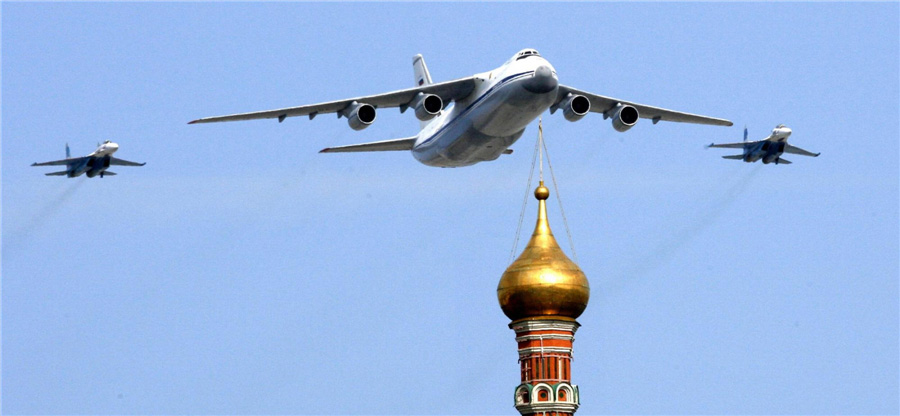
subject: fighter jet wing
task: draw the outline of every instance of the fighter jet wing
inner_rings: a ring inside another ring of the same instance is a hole
[[[615,98],[602,96],[590,93],[560,84],[558,90],[557,103],[570,93],[584,96],[590,100],[590,112],[599,113],[605,113],[614,108],[619,104],[629,105],[637,109],[640,118],[652,119],[654,124],[659,121],[681,122],[699,124],[726,126],[733,126],[732,122],[728,120],[665,109],[631,102]]]
[[[445,105],[451,101],[458,100],[467,96],[475,89],[475,77],[469,77],[460,79],[395,91],[387,93],[309,105],[271,110],[230,115],[203,118],[191,121],[187,124],[278,118],[281,122],[286,117],[302,116],[307,115],[312,118],[319,114],[336,113],[346,108],[354,102],[369,104],[378,108],[400,107],[404,110],[418,93],[434,94],[438,96],[444,101]]]
[[[34,163],[30,166],[49,166],[62,165],[66,165],[79,162],[88,157],[78,157],[66,159],[47,162],[38,163]]]
[[[816,157],[820,155],[820,153],[813,153],[803,149],[793,146],[789,144],[786,144],[783,151],[786,153],[790,153],[795,154],[807,156]]]
[[[716,144],[714,143],[706,146],[709,148],[737,148],[742,149],[745,145],[755,143],[753,142],[739,142],[737,143]]]
[[[111,157],[110,160],[110,165],[131,166],[143,166],[147,163],[141,163],[133,162],[113,157]]]

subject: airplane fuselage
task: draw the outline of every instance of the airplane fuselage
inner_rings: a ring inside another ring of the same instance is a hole
[[[791,134],[791,129],[786,127],[776,127],[770,135],[761,141],[751,144],[745,144],[743,161],[751,163],[761,160],[765,164],[776,162],[777,163],[780,157],[784,152],[785,147],[788,138]]]
[[[557,98],[558,80],[552,65],[539,55],[530,55],[511,60],[496,70],[476,75],[476,88],[470,96],[455,103],[432,120],[419,134],[412,150],[413,157],[425,165],[443,167],[457,167],[468,166],[479,162],[495,160],[521,137],[526,127],[552,105]]]
[[[112,154],[118,150],[118,145],[112,142],[108,142],[101,145],[93,152],[85,158],[76,159],[77,163],[67,164],[67,168],[68,172],[66,176],[72,178],[85,174],[90,178],[100,175],[102,177],[104,172],[109,168]]]

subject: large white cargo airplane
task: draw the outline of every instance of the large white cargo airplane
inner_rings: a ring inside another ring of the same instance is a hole
[[[774,163],[777,164],[790,164],[793,163],[780,157],[784,153],[789,153],[807,156],[816,157],[821,153],[814,153],[786,143],[788,138],[793,131],[782,123],[775,127],[770,135],[758,141],[747,141],[748,133],[746,126],[744,130],[743,142],[736,143],[716,144],[714,143],[707,146],[714,148],[734,148],[743,149],[743,153],[739,155],[722,156],[726,159],[741,160],[750,163],[762,160],[764,164]]]
[[[441,167],[459,167],[496,159],[502,154],[512,153],[508,148],[522,135],[527,125],[548,109],[554,114],[559,109],[568,121],[577,121],[590,112],[599,113],[612,120],[613,127],[620,132],[628,130],[641,118],[651,119],[653,123],[668,121],[727,126],[733,125],[727,120],[663,109],[590,93],[559,84],[554,67],[534,49],[523,49],[495,70],[452,81],[433,83],[422,56],[417,54],[413,59],[416,87],[382,94],[287,108],[198,119],[188,124],[276,118],[281,122],[287,117],[307,115],[311,119],[320,114],[337,113],[337,118],[346,117],[351,129],[362,130],[375,122],[377,108],[399,107],[401,113],[411,108],[421,123],[421,131],[413,137],[328,148],[320,152],[349,152],[410,150],[415,158],[425,165]]]
[[[102,178],[106,176],[116,175],[116,173],[107,170],[111,165],[128,166],[144,166],[146,163],[138,163],[116,158],[111,155],[119,149],[119,144],[107,140],[102,144],[91,154],[81,157],[71,158],[68,144],[66,144],[66,159],[40,163],[34,163],[30,166],[42,166],[65,165],[67,170],[44,174],[48,176],[65,176],[72,178],[85,174],[89,177],[92,178],[98,175]]]

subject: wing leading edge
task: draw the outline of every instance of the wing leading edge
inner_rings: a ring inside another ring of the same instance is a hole
[[[715,144],[713,143],[706,146],[709,148],[734,148],[741,149],[745,147],[745,145],[755,143],[753,142],[742,142],[738,143]]]
[[[820,153],[814,153],[786,143],[784,150],[785,153],[789,153],[807,156],[816,157],[820,155]]]
[[[404,106],[412,101],[418,93],[434,94],[440,97],[446,103],[466,97],[475,89],[475,77],[469,77],[460,79],[390,92],[381,94],[295,107],[204,118],[193,120],[189,124],[278,118],[282,122],[286,117],[307,116],[311,119],[319,114],[337,113],[346,108],[354,102],[369,104],[376,107],[390,108]]]
[[[654,124],[659,121],[679,122],[710,125],[725,126],[733,126],[732,122],[728,120],[666,109],[631,102],[615,98],[598,95],[587,92],[563,85],[559,85],[557,102],[566,97],[569,93],[584,96],[590,100],[590,112],[599,113],[606,113],[620,104],[632,106],[638,110],[639,117],[653,120]]]
[[[129,166],[143,166],[147,163],[141,163],[133,162],[113,157],[111,157],[110,160],[110,165]]]
[[[78,163],[82,161],[88,157],[77,157],[75,158],[71,158],[60,160],[52,161],[48,162],[34,163],[30,166],[53,166],[66,165]]]

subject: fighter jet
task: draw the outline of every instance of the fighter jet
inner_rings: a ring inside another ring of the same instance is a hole
[[[782,123],[775,127],[770,135],[765,138],[758,141],[747,142],[748,133],[747,128],[744,129],[744,137],[743,142],[738,143],[716,144],[711,144],[706,147],[719,148],[738,148],[743,149],[743,154],[739,155],[723,156],[726,159],[742,160],[746,162],[750,163],[762,160],[764,164],[774,163],[777,164],[790,164],[791,162],[780,157],[784,153],[789,153],[807,156],[816,157],[821,153],[814,153],[791,145],[786,142],[793,131]]]
[[[591,111],[611,120],[614,130],[624,132],[633,127],[639,118],[651,119],[654,124],[660,121],[681,122],[725,126],[732,126],[731,122],[727,120],[663,109],[590,93],[560,84],[554,67],[534,49],[523,49],[496,69],[456,80],[434,83],[421,54],[413,57],[415,87],[386,93],[288,108],[197,119],[188,124],[260,119],[277,119],[280,123],[288,117],[307,116],[311,119],[320,114],[336,113],[338,118],[345,117],[353,130],[363,130],[375,121],[377,108],[398,107],[402,113],[410,108],[420,121],[421,129],[415,136],[390,140],[327,148],[320,152],[410,151],[418,161],[428,166],[459,167],[497,159],[500,155],[511,153],[510,146],[521,137],[527,125],[548,109],[553,113],[560,111],[567,121],[578,121]]]
[[[118,144],[107,140],[103,144],[99,144],[97,149],[89,155],[73,158],[70,155],[70,150],[68,144],[66,144],[66,159],[40,163],[34,163],[30,166],[42,166],[65,165],[67,170],[56,172],[46,173],[47,176],[65,176],[72,178],[85,174],[91,178],[99,175],[101,178],[105,176],[116,175],[116,173],[107,170],[111,165],[128,166],[144,166],[146,163],[138,163],[116,158],[111,155],[119,149]]]

